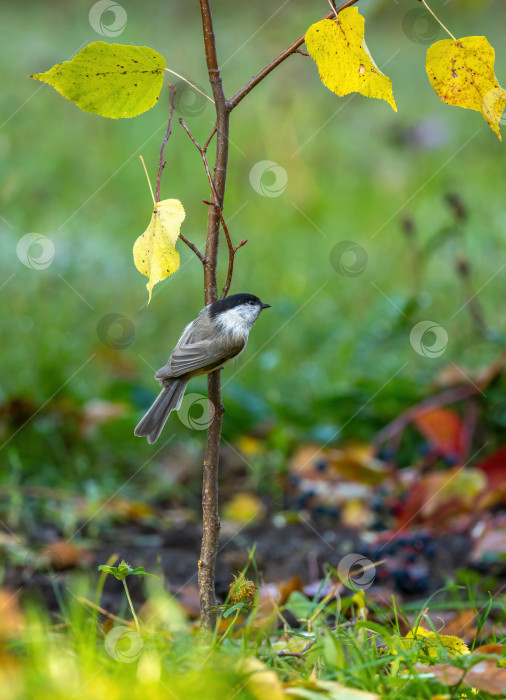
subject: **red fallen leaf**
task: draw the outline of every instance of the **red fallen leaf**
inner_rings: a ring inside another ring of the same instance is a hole
[[[455,467],[444,472],[438,472],[426,475],[413,485],[409,491],[406,502],[401,506],[398,522],[398,527],[402,528],[412,523],[424,523],[430,525],[441,525],[465,513],[475,512],[477,507],[477,498],[482,494],[486,487],[486,480],[480,469]]]
[[[454,685],[460,682],[484,692],[497,695],[503,695],[506,689],[506,668],[497,667],[495,659],[484,659],[476,664],[466,672],[463,670],[450,664],[437,664],[433,666],[426,666],[419,664],[415,665],[415,669],[420,672],[426,674],[432,674],[440,681],[448,685]]]
[[[466,444],[461,417],[456,411],[444,408],[433,408],[419,415],[414,419],[414,423],[423,436],[429,441],[437,452],[446,457],[457,458],[460,460],[465,456],[466,448]]]
[[[476,466],[487,474],[488,484],[489,489],[495,491],[499,490],[505,494],[506,494],[506,446],[503,446],[497,451],[487,457]]]

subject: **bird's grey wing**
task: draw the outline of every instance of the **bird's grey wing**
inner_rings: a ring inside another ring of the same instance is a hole
[[[216,369],[235,356],[243,349],[244,345],[243,341],[237,343],[232,346],[227,346],[226,350],[214,341],[207,340],[195,343],[180,344],[176,347],[167,364],[159,370],[155,375],[157,379],[162,380],[169,377],[179,377],[186,374],[202,372],[203,373]]]

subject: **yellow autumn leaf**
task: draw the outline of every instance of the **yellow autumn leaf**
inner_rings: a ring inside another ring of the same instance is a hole
[[[356,91],[365,96],[386,100],[396,112],[397,110],[393,96],[391,80],[378,69],[369,52],[364,39],[364,17],[360,15],[356,7],[350,7],[340,12],[336,20],[322,20],[310,26],[305,35],[307,50],[318,66],[320,77],[324,85],[339,96],[343,96]]]
[[[167,199],[156,203],[149,226],[143,234],[137,238],[133,248],[134,264],[141,273],[149,278],[147,286],[150,302],[153,287],[157,283],[165,279],[179,268],[180,258],[175,246],[180,231],[180,227],[185,217],[185,211],[181,202],[176,199]]]
[[[254,658],[250,657],[242,665],[242,671],[247,675],[247,689],[252,696],[259,700],[284,700],[285,696],[283,691],[283,687],[276,673],[260,661]]]
[[[506,104],[506,91],[500,87],[494,72],[495,52],[485,36],[470,36],[454,40],[450,39],[438,41],[428,48],[426,60],[426,69],[431,84],[442,101],[448,104],[479,111],[501,141],[499,125]]]

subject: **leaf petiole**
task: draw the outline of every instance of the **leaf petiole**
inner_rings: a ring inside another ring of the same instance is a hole
[[[428,5],[426,1],[427,0],[420,0],[429,12],[436,20],[440,25],[448,34],[454,41],[457,41],[456,37],[452,34],[449,30],[436,15]]]

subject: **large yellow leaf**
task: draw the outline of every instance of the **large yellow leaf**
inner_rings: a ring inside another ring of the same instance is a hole
[[[69,61],[53,66],[49,71],[29,76],[50,85],[84,111],[115,119],[133,117],[146,111],[156,104],[164,82],[165,59],[153,49],[129,45],[113,44],[100,41],[87,45]]]
[[[371,57],[364,40],[364,18],[359,13],[357,7],[350,7],[340,12],[336,20],[322,20],[310,26],[305,35],[307,50],[318,66],[320,77],[324,85],[339,96],[343,96],[353,92],[357,92],[368,97],[383,99],[389,103],[396,112],[397,110],[393,96],[391,80],[380,71]]]
[[[449,39],[436,42],[427,50],[426,68],[429,79],[440,99],[446,103],[481,112],[487,122],[501,140],[499,125],[506,103],[506,91],[501,88],[494,73],[495,51],[484,36],[471,36],[455,40]]]
[[[150,302],[153,286],[175,272],[179,268],[180,258],[175,246],[180,231],[180,227],[185,217],[185,213],[182,203],[176,199],[167,199],[156,204],[149,226],[146,230],[136,241],[133,248],[134,262],[138,270],[149,278],[147,286]]]

